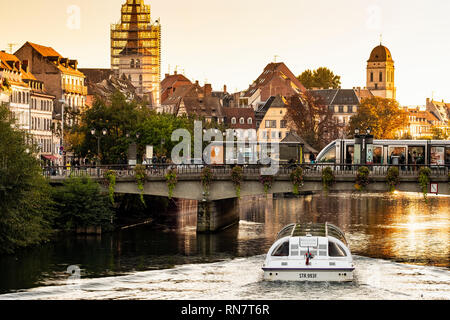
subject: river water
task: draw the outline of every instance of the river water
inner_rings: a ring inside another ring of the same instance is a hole
[[[179,209],[168,213],[162,221],[96,237],[66,237],[56,242],[22,252],[14,256],[0,257],[0,299],[245,299],[450,299],[450,197],[430,196],[427,203],[419,194],[362,194],[341,193],[280,199],[248,198],[242,200],[240,206],[240,223],[218,234],[208,235],[196,235],[196,203],[188,201],[178,202]],[[329,222],[338,226],[346,233],[355,263],[355,280],[351,283],[271,283],[263,281],[261,268],[267,251],[272,244],[278,231],[284,226],[293,222]],[[68,267],[73,274],[67,273]]]

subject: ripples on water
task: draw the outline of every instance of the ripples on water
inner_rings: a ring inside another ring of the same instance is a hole
[[[450,197],[431,197],[427,204],[420,195],[402,194],[397,195],[369,194],[332,194],[327,197],[322,195],[309,196],[298,199],[280,199],[248,198],[241,202],[241,223],[218,234],[208,235],[196,235],[196,209],[191,202],[181,204],[182,209],[169,215],[163,223],[124,230],[113,235],[104,235],[100,238],[71,238],[0,261],[0,289],[5,293],[20,289],[27,289],[12,294],[0,296],[0,299],[244,299],[373,299],[450,299]],[[326,222],[338,225],[345,231],[355,258],[356,270],[355,282],[347,284],[313,283],[271,283],[262,281],[262,266],[265,254],[272,244],[277,233],[284,225],[294,222]],[[78,265],[82,268],[79,288],[68,286],[65,271],[69,265]]]
[[[56,283],[50,287],[43,287],[24,292],[2,296],[2,299],[159,299],[190,300],[194,299],[209,300],[240,300],[256,300],[349,299],[418,299],[450,299],[450,279],[448,270],[439,268],[407,265],[381,260],[355,256],[355,281],[351,283],[311,283],[289,282],[266,282],[262,280],[261,266],[265,256],[248,257],[207,264],[184,265],[168,270],[147,271],[118,277],[95,279],[83,279],[79,281]]]

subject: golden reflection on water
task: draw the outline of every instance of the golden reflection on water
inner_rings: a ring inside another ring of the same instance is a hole
[[[337,225],[346,233],[353,254],[410,263],[450,267],[450,197],[430,197],[426,203],[421,195],[400,193],[394,194],[343,194],[318,195],[293,198],[272,199],[272,197],[249,197],[240,201],[240,224],[221,233],[210,235],[197,235],[195,231],[196,206],[191,204],[185,207],[186,212],[180,215],[178,225],[186,231],[180,244],[184,252],[211,254],[224,251],[239,256],[265,254],[275,239],[277,233],[283,226],[295,222],[328,222]]]

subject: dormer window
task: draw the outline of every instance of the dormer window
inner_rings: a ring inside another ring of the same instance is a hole
[[[231,119],[231,124],[236,124],[236,118],[234,117],[232,118]]]

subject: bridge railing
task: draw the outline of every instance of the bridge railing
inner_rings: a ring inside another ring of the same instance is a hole
[[[430,167],[432,176],[448,176],[449,172],[449,166],[400,165],[365,165],[343,164],[303,164],[299,165],[293,164],[280,164],[277,175],[280,176],[286,176],[290,175],[294,168],[299,167],[303,169],[304,176],[321,176],[324,169],[328,167],[332,169],[335,176],[355,176],[361,167],[368,167],[371,176],[380,177],[385,177],[390,167],[397,167],[401,177],[417,177],[421,167]],[[103,178],[106,172],[110,170],[114,171],[117,177],[134,177],[135,173],[135,166],[123,165],[108,165],[104,166],[62,166],[42,167],[43,175],[50,178],[55,177],[65,178],[70,176],[75,177],[89,176],[95,178]],[[176,168],[178,176],[200,176],[206,165],[183,165],[163,164],[145,165],[147,176],[164,177],[170,169]],[[215,176],[229,176],[234,165],[213,165],[209,166]],[[243,174],[249,176],[259,176],[264,165],[243,165]]]

